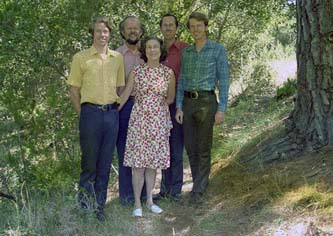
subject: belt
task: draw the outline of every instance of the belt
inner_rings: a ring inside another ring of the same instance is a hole
[[[116,103],[102,105],[90,103],[88,102],[84,102],[86,103],[82,103],[81,106],[89,106],[100,109],[104,111],[112,110],[113,109],[117,109],[119,105],[119,103],[114,102]]]
[[[211,95],[215,95],[215,94],[214,90],[207,91],[205,90],[202,90],[198,91],[184,91],[184,96],[191,99],[197,99],[204,96]]]

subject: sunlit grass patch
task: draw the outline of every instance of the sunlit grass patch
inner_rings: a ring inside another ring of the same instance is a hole
[[[230,108],[227,114],[225,124],[215,129],[214,162],[211,175],[211,183],[214,187],[209,188],[215,203],[224,205],[223,212],[229,216],[224,218],[222,214],[208,213],[205,219],[210,219],[208,224],[204,219],[195,228],[199,235],[203,233],[199,228],[207,225],[215,230],[219,229],[223,232],[236,232],[232,235],[241,235],[254,229],[274,227],[287,227],[285,225],[291,215],[314,212],[324,216],[333,214],[332,192],[329,187],[329,173],[330,160],[328,156],[318,156],[314,159],[310,156],[297,159],[286,160],[273,164],[264,163],[264,157],[258,154],[258,150],[266,144],[285,136],[285,129],[282,121],[287,117],[292,108],[292,99],[281,101],[271,100],[262,104],[244,100],[240,100],[237,106]],[[298,194],[298,198],[294,200],[289,199],[292,193]],[[304,186],[312,190],[302,193]],[[326,178],[321,181],[317,179],[321,175]],[[214,219],[220,216],[220,225]],[[245,228],[237,229],[240,223]],[[273,228],[272,233],[266,235],[275,235]],[[293,225],[290,230],[294,230]]]
[[[333,207],[333,192],[323,192],[319,190],[318,189],[316,185],[305,185],[291,191],[285,194],[279,201],[280,205],[282,203],[286,204],[289,208],[296,211],[313,210],[325,209],[326,208]]]

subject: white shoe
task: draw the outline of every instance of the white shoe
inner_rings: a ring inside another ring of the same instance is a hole
[[[134,208],[133,215],[135,217],[142,217],[143,216],[142,212],[142,208],[136,208],[135,210]]]
[[[163,212],[163,211],[160,207],[155,204],[153,204],[150,206],[147,205],[147,207],[152,213],[159,214]]]

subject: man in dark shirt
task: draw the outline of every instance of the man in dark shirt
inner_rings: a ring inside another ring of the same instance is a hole
[[[183,137],[183,129],[182,125],[175,121],[176,108],[176,104],[175,102],[169,106],[173,127],[171,131],[170,141],[171,157],[170,162],[170,166],[167,170],[162,170],[162,177],[160,191],[157,195],[154,196],[154,200],[158,200],[165,197],[172,197],[170,198],[176,201],[180,199],[183,182],[183,148],[184,144]],[[160,29],[163,35],[163,42],[168,52],[168,55],[165,61],[161,63],[173,69],[175,76],[177,82],[180,72],[181,62],[181,55],[182,49],[189,45],[177,39],[176,35],[178,28],[179,23],[177,17],[172,14],[165,14],[160,21]]]

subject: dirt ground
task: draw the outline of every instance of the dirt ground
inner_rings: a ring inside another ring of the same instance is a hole
[[[230,192],[233,187],[232,179],[225,178],[229,172],[243,175],[227,165],[224,159],[212,166],[211,182],[203,204],[195,206],[188,204],[189,194],[192,188],[191,173],[187,162],[185,163],[183,193],[183,199],[179,202],[174,202],[167,200],[157,203],[165,210],[162,215],[146,214],[143,218],[134,219],[136,227],[133,235],[138,236],[249,236],[333,236],[333,148],[323,151],[275,163],[252,170],[246,167],[244,175],[250,176],[253,174],[258,180],[258,185],[266,179],[278,178],[271,183],[277,185],[279,195],[270,199],[265,196],[261,198],[255,190],[251,190],[252,186],[248,186],[249,192],[241,196],[235,196]],[[296,60],[292,58],[288,61],[275,61],[270,64],[272,70],[277,72],[272,76],[276,85],[280,86],[289,77],[294,77],[296,72]],[[299,192],[308,189],[318,188],[319,196],[328,196],[328,200],[316,199],[316,194],[303,197]],[[109,200],[117,198],[117,182],[109,192]],[[158,193],[162,174],[158,173],[154,193]],[[245,178],[244,182],[240,183],[241,188],[246,188],[250,181]],[[230,92],[237,96],[237,91]],[[249,199],[242,202],[238,199]],[[280,174],[274,176],[273,172]]]
[[[134,235],[139,236],[159,235],[164,236],[189,236],[193,235],[208,236],[287,236],[333,236],[333,211],[331,210],[326,213],[321,209],[309,206],[305,206],[301,209],[293,209],[287,201],[293,201],[291,197],[280,198],[273,202],[268,202],[259,199],[256,201],[249,202],[247,206],[243,205],[235,205],[235,201],[226,194],[221,195],[215,194],[219,188],[223,188],[224,182],[220,183],[213,181],[205,198],[207,200],[200,206],[192,206],[188,205],[188,194],[192,187],[190,169],[186,166],[184,176],[183,199],[179,202],[173,202],[166,200],[162,201],[161,205],[166,211],[161,215],[155,215],[148,213],[142,218],[138,219],[134,219],[136,224]],[[282,172],[294,173],[300,176],[299,180],[306,178],[311,182],[318,182],[318,188],[326,188],[327,192],[332,192],[333,180],[333,151],[322,154],[311,155],[282,163],[278,163],[271,166],[267,166],[267,173],[269,173],[271,168],[278,169]],[[201,223],[203,219],[211,217],[213,215],[219,215],[221,220],[220,224],[215,222],[212,227],[198,230],[197,225]],[[109,193],[110,199],[117,198],[117,189],[115,186]],[[154,192],[159,192],[159,185],[161,176],[159,172]],[[223,171],[220,166],[216,167],[212,171]],[[298,186],[297,180],[294,184]]]

